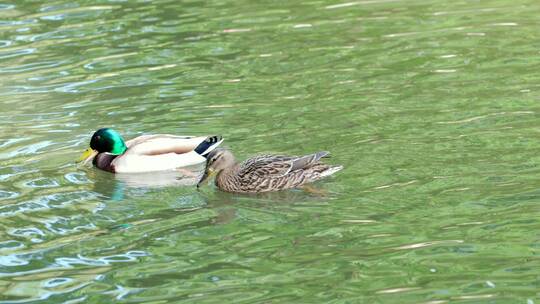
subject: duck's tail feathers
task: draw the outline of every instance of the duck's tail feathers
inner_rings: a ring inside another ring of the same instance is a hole
[[[332,175],[337,172],[343,169],[343,166],[339,165],[340,166],[335,166],[331,167],[324,171],[320,173],[320,176],[321,178],[326,177]]]
[[[195,148],[194,151],[202,156],[205,156],[220,145],[223,141],[223,140],[222,136],[216,135],[212,136],[209,136]]]

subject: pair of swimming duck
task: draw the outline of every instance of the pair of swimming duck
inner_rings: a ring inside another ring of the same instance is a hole
[[[216,175],[215,184],[219,189],[229,192],[268,192],[300,187],[306,184],[329,176],[342,169],[342,166],[333,166],[322,163],[321,159],[330,153],[325,151],[303,156],[267,155],[261,155],[253,157],[241,163],[237,162],[231,151],[218,147],[223,140],[220,136],[195,137],[164,134],[148,135],[143,135],[127,141],[123,140],[119,133],[109,128],[103,128],[96,131],[91,138],[90,147],[83,154],[80,160],[86,163],[92,161],[97,168],[114,173],[141,173],[176,170],[189,166],[201,164],[206,162],[206,170],[197,187],[204,183],[211,176]]]

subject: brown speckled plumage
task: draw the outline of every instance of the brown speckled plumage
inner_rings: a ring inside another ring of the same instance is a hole
[[[230,151],[222,149],[216,149],[208,155],[207,169],[217,172],[215,183],[219,189],[229,192],[261,192],[276,191],[299,187],[305,184],[321,179],[334,173],[342,169],[342,166],[332,166],[319,162],[321,158],[326,156],[330,153],[324,151],[299,157],[295,156],[273,155],[264,155],[256,156],[247,160],[242,163],[237,163]]]

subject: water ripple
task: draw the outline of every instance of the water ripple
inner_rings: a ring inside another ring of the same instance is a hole
[[[49,178],[38,178],[40,179],[36,179],[28,181],[24,183],[24,186],[32,188],[50,188],[59,186],[59,184],[56,180]]]
[[[12,191],[10,191],[0,190],[0,200],[4,200],[11,199],[15,198],[20,195],[19,193]]]
[[[84,191],[78,192],[58,193],[42,196],[29,201],[25,201],[12,204],[7,204],[0,206],[0,217],[9,217],[21,213],[27,213],[56,208],[63,208],[75,203],[82,201],[86,201],[97,197],[97,195],[93,193]]]

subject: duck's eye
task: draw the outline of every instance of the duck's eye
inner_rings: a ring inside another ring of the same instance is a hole
[[[217,160],[221,158],[221,154],[220,154],[213,156],[210,161],[212,163],[216,162]]]

